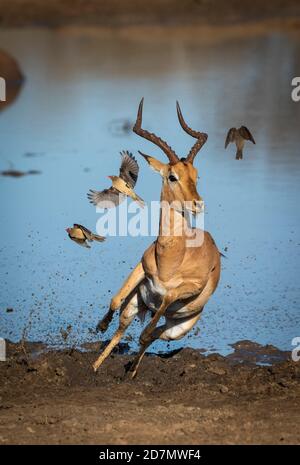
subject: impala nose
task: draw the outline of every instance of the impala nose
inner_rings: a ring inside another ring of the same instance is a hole
[[[195,213],[199,213],[203,212],[204,208],[204,202],[200,197],[200,200],[193,200],[193,208],[195,212]]]

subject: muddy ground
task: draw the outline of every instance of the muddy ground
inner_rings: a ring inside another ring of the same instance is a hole
[[[0,0],[0,24],[5,27],[34,25],[39,26],[54,27],[73,24],[78,25],[120,26],[137,25],[172,24],[216,24],[246,22],[261,20],[293,18],[300,15],[300,5],[298,0],[275,0],[268,2],[261,0],[222,0],[153,0],[149,1],[135,0],[63,0],[8,0]]]
[[[184,349],[168,356],[150,355],[146,356],[136,379],[132,380],[127,377],[125,369],[133,356],[114,352],[96,375],[90,367],[100,348],[99,344],[90,347],[91,351],[85,353],[70,349],[62,351],[45,352],[40,344],[8,344],[8,362],[0,362],[0,444],[140,444],[197,444],[202,443],[241,444],[283,444],[300,443],[300,364],[290,360],[288,355],[279,358],[277,349],[267,348],[277,362],[270,366],[259,366],[254,364],[255,357],[251,355],[241,362],[238,344],[234,354],[226,358],[214,354],[206,357],[196,350]]]

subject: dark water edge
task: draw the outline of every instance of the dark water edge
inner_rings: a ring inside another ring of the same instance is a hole
[[[171,348],[156,352],[148,351],[146,356],[153,356],[165,359],[171,358],[177,355],[183,350],[190,350],[195,353],[205,357],[209,357],[211,361],[215,357],[223,359],[234,365],[239,364],[269,366],[286,361],[291,360],[291,352],[287,351],[283,351],[272,345],[262,345],[252,341],[244,340],[232,344],[233,351],[225,356],[222,356],[218,353],[211,353],[205,349],[196,349],[185,346],[180,347],[173,350]],[[14,342],[7,340],[7,357],[9,358],[12,353],[17,352],[23,352],[24,356],[33,360],[37,358],[41,355],[46,355],[50,352],[54,352],[67,354],[71,354],[76,351],[84,353],[100,353],[110,341],[108,340],[83,343],[79,346],[75,346],[67,343],[54,346],[48,345],[42,342],[24,341]],[[129,344],[121,342],[112,352],[113,356],[118,355],[133,355],[137,352],[132,350]]]

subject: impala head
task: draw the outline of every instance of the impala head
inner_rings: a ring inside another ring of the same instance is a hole
[[[195,214],[201,211],[203,205],[203,201],[197,191],[196,185],[197,183],[197,171],[193,164],[194,158],[207,140],[207,134],[195,131],[188,127],[183,118],[179,104],[177,103],[177,112],[180,124],[184,131],[197,139],[197,140],[185,158],[179,158],[171,147],[163,140],[154,134],[142,129],[142,120],[143,98],[140,103],[136,122],[133,128],[134,132],[144,138],[152,142],[163,150],[169,161],[168,163],[163,163],[151,156],[139,152],[146,160],[152,169],[160,173],[163,179],[163,184],[162,199],[170,203],[175,202],[180,205],[182,210],[187,209],[191,211]]]

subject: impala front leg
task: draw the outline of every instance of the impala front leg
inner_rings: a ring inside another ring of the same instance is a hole
[[[203,287],[196,284],[191,283],[187,283],[178,287],[167,292],[163,299],[162,303],[160,307],[155,314],[150,322],[143,331],[140,337],[140,349],[130,369],[132,379],[136,376],[138,368],[145,353],[147,349],[156,338],[157,337],[153,338],[152,335],[161,316],[163,316],[168,307],[174,302],[178,300],[183,300],[200,294]]]
[[[101,321],[97,324],[97,330],[104,332],[106,331],[113,317],[115,311],[119,309],[129,295],[144,278],[145,276],[144,270],[141,261],[135,268],[131,273],[121,288],[115,296],[111,300],[110,307],[108,311]]]

